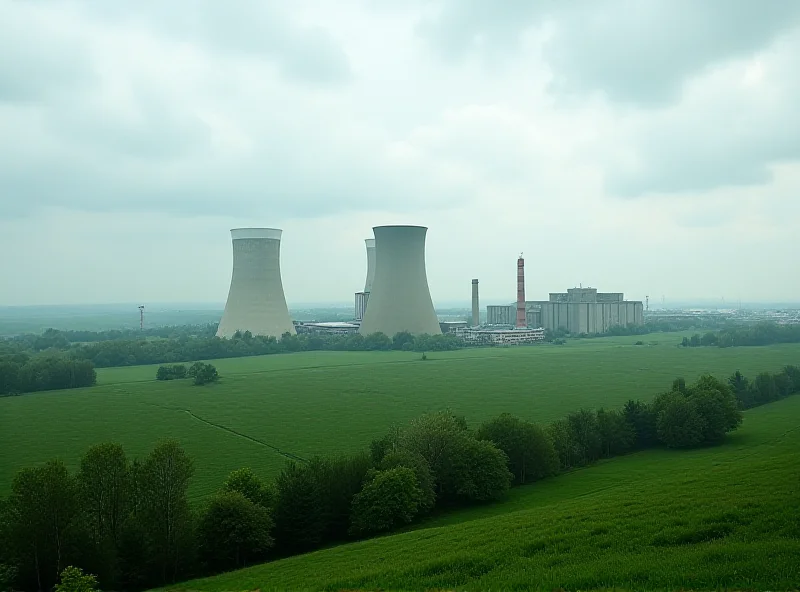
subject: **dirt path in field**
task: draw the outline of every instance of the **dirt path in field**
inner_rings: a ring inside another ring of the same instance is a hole
[[[293,453],[282,450],[275,446],[261,440],[235,430],[224,425],[218,424],[199,416],[187,409],[172,407],[167,407],[150,403],[150,405],[160,409],[185,413],[194,419],[209,426],[229,433],[233,435],[265,447],[289,459],[302,462],[308,462],[307,459]]]

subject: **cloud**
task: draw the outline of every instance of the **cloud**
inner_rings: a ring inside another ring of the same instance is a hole
[[[276,2],[251,2],[247,0],[233,0],[223,3],[212,0],[161,2],[157,0],[146,0],[133,6],[121,3],[93,3],[87,6],[88,15],[98,16],[115,25],[122,24],[141,27],[158,32],[179,42],[195,43],[212,50],[228,53],[267,57],[275,62],[284,76],[291,80],[318,85],[340,84],[349,81],[351,74],[347,56],[324,27],[297,25]]]
[[[757,3],[747,0],[642,0],[632,3],[626,0],[578,0],[571,2],[528,2],[517,0],[503,3],[502,9],[489,0],[442,0],[437,11],[421,16],[418,32],[448,58],[458,58],[472,52],[507,57],[517,51],[524,34],[532,30],[547,31],[543,53],[553,77],[551,89],[558,94],[585,94],[599,92],[613,101],[654,106],[676,101],[685,80],[722,61],[746,57],[768,46],[774,38],[800,24],[800,3],[770,0]]]
[[[796,74],[800,69],[800,34],[776,43],[768,50],[755,55],[751,59],[732,62],[717,68],[706,77],[687,84],[681,102],[670,108],[645,116],[641,113],[625,118],[616,132],[624,137],[623,148],[607,161],[607,187],[612,194],[633,197],[654,193],[674,193],[709,190],[719,187],[745,185],[764,185],[772,179],[774,165],[800,160],[800,119],[796,114],[800,98],[800,84]]]

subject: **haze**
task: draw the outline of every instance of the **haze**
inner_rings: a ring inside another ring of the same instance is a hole
[[[231,277],[230,228],[244,226],[282,227],[283,281],[288,302],[348,302],[363,285],[366,263],[364,243],[374,225],[400,223],[428,225],[427,268],[433,301],[467,301],[472,277],[480,278],[483,301],[514,299],[516,256],[523,251],[527,264],[527,296],[534,300],[582,283],[631,298],[796,300],[800,285],[796,260],[800,245],[800,3],[777,0],[529,2],[364,0],[272,2],[0,2],[0,146],[0,305],[111,302],[224,302]]]

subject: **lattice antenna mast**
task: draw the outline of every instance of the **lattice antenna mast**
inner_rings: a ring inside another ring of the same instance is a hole
[[[144,319],[145,306],[143,305],[139,305],[141,306],[138,306],[140,313],[140,331],[143,331]]]

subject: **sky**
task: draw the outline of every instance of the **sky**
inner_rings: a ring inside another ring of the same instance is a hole
[[[483,301],[514,301],[517,255],[525,254],[528,299],[580,285],[626,294],[631,299],[800,300],[800,3],[777,0],[574,0],[570,2],[463,0],[273,0],[94,2],[0,0],[0,221],[0,305],[124,302],[225,302],[231,274],[231,227],[283,228],[280,263],[288,302],[349,302],[365,282],[365,241],[377,224],[427,225],[427,271],[433,302],[469,300],[472,278],[479,278]]]

